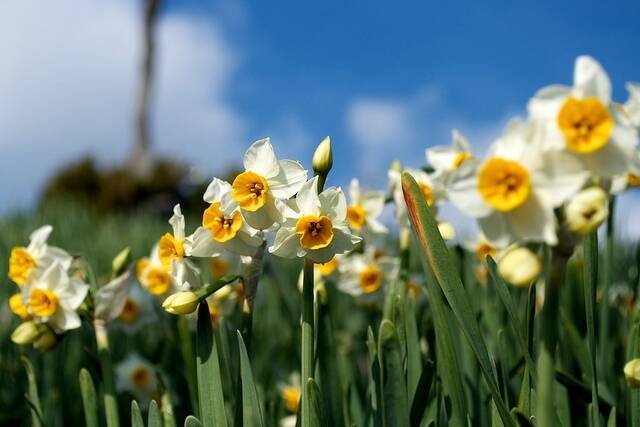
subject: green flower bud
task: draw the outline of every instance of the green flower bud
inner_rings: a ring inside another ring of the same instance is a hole
[[[181,315],[192,313],[196,310],[200,300],[196,293],[189,291],[178,292],[168,297],[163,303],[163,308],[168,312],[172,314]]]
[[[312,160],[312,166],[315,173],[321,175],[327,175],[332,167],[333,164],[332,149],[330,138],[331,137],[327,136],[323,140],[318,146],[315,151]]]

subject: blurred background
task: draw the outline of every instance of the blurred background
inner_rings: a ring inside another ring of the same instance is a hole
[[[601,62],[612,78],[615,100],[626,101],[625,81],[640,80],[640,59],[638,55],[640,2],[622,1],[607,5],[595,1],[563,2],[427,2],[390,3],[386,2],[248,2],[241,0],[7,0],[0,2],[0,215],[31,211],[54,200],[72,198],[100,213],[141,208],[164,215],[176,201],[193,210],[200,209],[201,190],[211,175],[229,176],[240,164],[243,152],[252,141],[270,135],[280,157],[299,159],[308,166],[313,147],[326,135],[331,135],[336,155],[331,183],[344,186],[355,175],[369,187],[385,188],[387,167],[394,158],[409,166],[422,166],[426,146],[449,143],[451,128],[461,129],[480,153],[501,131],[510,116],[524,114],[528,97],[545,84],[571,82],[574,57],[589,53]],[[640,234],[640,227],[625,217],[625,207],[618,212],[630,233]],[[444,216],[465,228],[463,216],[447,207]],[[633,209],[634,198],[626,195],[622,205]]]

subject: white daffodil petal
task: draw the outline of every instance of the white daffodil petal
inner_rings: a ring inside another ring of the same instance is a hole
[[[291,160],[279,160],[279,173],[268,180],[269,187],[272,194],[275,198],[287,199],[294,196],[300,189],[307,180],[308,173],[299,162]]]
[[[81,326],[81,322],[80,318],[76,312],[71,310],[58,309],[55,314],[51,318],[49,322],[55,331],[59,333],[65,331],[75,329]]]
[[[258,230],[264,230],[270,228],[276,221],[282,221],[282,215],[275,205],[274,199],[268,199],[264,207],[255,211],[243,211],[243,216],[246,222],[252,227]]]
[[[188,251],[188,256],[203,257],[212,257],[219,256],[223,250],[223,247],[213,237],[209,230],[199,226],[190,237],[191,244]]]
[[[480,227],[488,242],[497,247],[506,247],[511,241],[510,231],[504,214],[496,211],[486,217],[480,218],[477,220]]]
[[[596,97],[606,105],[611,102],[611,83],[608,76],[600,64],[593,58],[589,56],[579,56],[576,60],[574,71],[574,85],[578,95],[583,98],[590,97]]]
[[[571,88],[563,85],[552,85],[540,89],[528,103],[527,108],[530,115],[534,118],[555,120],[558,112],[568,96],[571,94]]]
[[[33,231],[30,235],[30,243],[27,249],[28,253],[37,252],[38,248],[46,245],[48,238],[54,228],[50,225],[45,225]]]
[[[185,222],[184,217],[182,214],[181,209],[179,204],[175,205],[173,210],[173,214],[168,223],[172,226],[173,231],[173,235],[176,240],[180,241],[184,240],[185,236]]]
[[[504,216],[508,221],[511,229],[514,234],[521,239],[532,241],[543,241],[550,245],[554,245],[558,242],[555,230],[555,218],[553,208],[547,202],[542,200],[534,193],[528,197],[526,201],[520,206]]]
[[[299,237],[292,228],[285,227],[281,227],[276,233],[273,244],[268,249],[271,254],[285,258],[294,258],[298,257],[299,248],[300,246],[299,241]]]
[[[352,204],[358,203],[360,199],[361,195],[360,194],[360,188],[359,181],[357,178],[353,178],[350,182],[349,189],[349,199]]]
[[[314,177],[304,184],[299,191],[295,199],[298,207],[298,211],[303,215],[318,215],[319,213],[320,203],[317,190],[317,184],[318,178]]]
[[[533,179],[535,187],[553,207],[558,207],[570,196],[577,192],[582,187],[589,176],[589,172],[585,170],[583,162],[576,156],[568,152],[555,150],[544,153],[543,158],[542,170],[536,173]]]
[[[625,174],[629,171],[630,162],[634,161],[634,155],[632,150],[626,150],[622,147],[616,144],[608,143],[596,152],[588,154],[582,155],[585,165],[594,175],[607,178]]]
[[[363,194],[360,201],[366,213],[368,218],[376,218],[381,214],[384,209],[385,203],[385,196],[384,192],[380,191],[371,191]]]
[[[271,178],[277,175],[279,171],[279,165],[272,145],[269,138],[264,138],[253,143],[245,153],[243,163],[246,170],[256,173],[267,179]]]
[[[224,195],[231,193],[231,184],[223,180],[216,178],[214,178],[208,186],[202,199],[208,203],[212,203],[220,201]]]
[[[330,187],[322,192],[318,197],[320,204],[320,210],[323,214],[328,216],[333,222],[338,221],[344,221],[346,217],[347,208],[345,195],[340,188]]]
[[[377,220],[378,219],[372,218],[368,218],[366,224],[366,225],[373,233],[380,234],[386,233],[388,232],[388,228]]]
[[[437,146],[426,149],[426,158],[428,163],[436,170],[451,170],[454,164],[456,157],[458,153],[450,147],[446,146]]]
[[[449,199],[458,209],[467,214],[476,218],[480,218],[488,216],[493,212],[493,208],[486,203],[479,192],[477,186],[477,178],[474,176],[470,176],[465,178],[454,181],[451,185],[447,195]]]

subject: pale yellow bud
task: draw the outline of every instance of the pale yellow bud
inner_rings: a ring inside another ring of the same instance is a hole
[[[565,210],[566,218],[569,229],[577,233],[584,234],[596,229],[608,216],[608,208],[607,203],[608,197],[606,192],[599,187],[590,187],[576,194],[568,203]]]
[[[11,335],[11,340],[16,344],[23,345],[27,344],[31,344],[39,338],[47,328],[46,326],[36,323],[32,321],[28,321],[22,323],[15,329]]]
[[[452,224],[451,224],[447,222],[439,222],[438,225],[438,229],[441,235],[444,240],[451,240],[455,238],[456,234],[455,230]]]
[[[113,277],[119,276],[128,266],[131,261],[131,252],[129,247],[126,247],[117,254],[112,261],[112,265]]]
[[[624,375],[627,382],[630,387],[635,388],[640,388],[640,358],[635,358],[625,364],[624,369]]]
[[[187,291],[185,292],[178,292],[166,298],[163,304],[163,308],[168,312],[172,314],[180,315],[192,313],[195,311],[199,303],[199,297],[193,292]]]
[[[47,328],[33,343],[33,347],[38,350],[43,351],[47,351],[55,347],[57,341],[57,337],[55,333],[51,329]]]
[[[327,175],[332,167],[333,164],[332,149],[330,138],[331,137],[327,136],[323,140],[318,146],[315,151],[312,158],[312,165],[314,172],[320,175]]]
[[[542,263],[538,256],[528,249],[524,247],[514,246],[506,251],[498,261],[498,270],[501,276],[508,282],[517,287],[527,287],[538,277],[542,270]]]

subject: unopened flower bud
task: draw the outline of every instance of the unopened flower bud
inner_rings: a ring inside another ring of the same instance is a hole
[[[47,351],[55,347],[57,341],[57,337],[55,333],[51,329],[47,328],[33,343],[33,347],[38,350],[43,351]]]
[[[525,287],[530,285],[538,276],[542,270],[542,264],[538,256],[528,249],[524,247],[515,246],[505,252],[498,262],[498,270],[501,276],[508,282],[517,287]]]
[[[599,187],[590,187],[576,194],[568,203],[565,210],[567,223],[570,229],[577,233],[584,234],[596,229],[608,216],[607,193]]]
[[[626,363],[623,370],[625,378],[629,386],[633,388],[640,388],[640,358],[636,358]]]
[[[455,238],[456,234],[455,230],[452,224],[451,224],[447,222],[439,222],[438,225],[438,229],[441,235],[444,240],[451,240]]]
[[[200,301],[198,295],[190,291],[186,291],[184,292],[178,292],[166,298],[163,304],[163,308],[168,312],[172,314],[180,315],[192,313],[195,311]]]
[[[112,277],[116,277],[123,273],[126,268],[127,268],[131,261],[131,252],[129,247],[126,247],[117,254],[114,258],[112,262]]]
[[[323,140],[318,146],[315,151],[312,158],[312,166],[315,173],[321,175],[327,175],[332,167],[333,164],[332,149],[330,138],[331,137],[327,136]]]
[[[23,345],[32,343],[38,339],[42,334],[45,330],[46,326],[38,324],[32,321],[28,321],[22,323],[15,329],[11,335],[11,340],[16,344]]]

